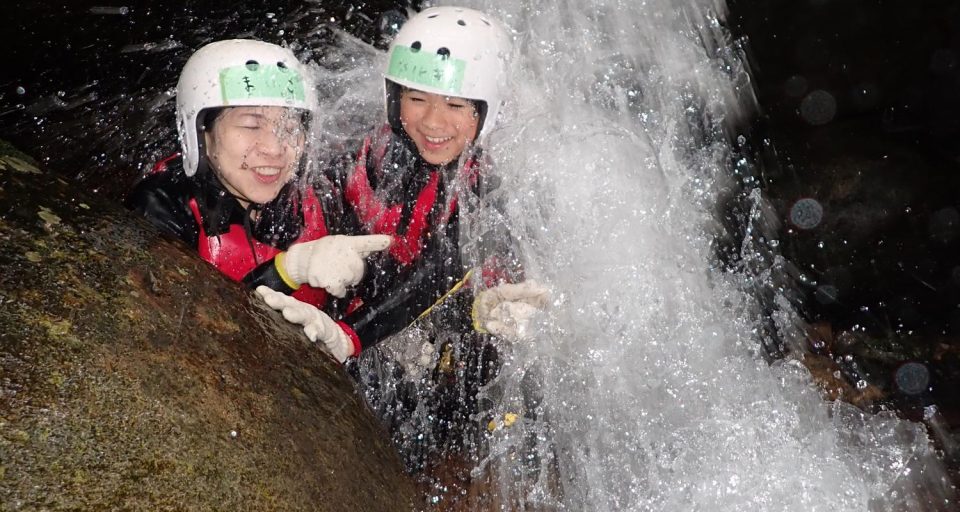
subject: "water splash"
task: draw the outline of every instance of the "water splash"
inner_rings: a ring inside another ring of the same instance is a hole
[[[499,348],[507,355],[499,375],[482,393],[492,406],[488,455],[475,466],[473,476],[492,475],[504,506],[511,509],[610,510],[841,510],[939,509],[953,506],[923,427],[886,413],[869,415],[841,402],[825,402],[798,360],[786,360],[770,365],[762,359],[765,325],[772,324],[782,338],[798,337],[798,319],[785,289],[763,305],[750,291],[769,285],[784,263],[767,244],[762,255],[751,229],[762,230],[765,206],[757,189],[744,195],[754,210],[737,273],[717,263],[717,203],[737,187],[730,177],[735,155],[730,141],[739,120],[753,112],[753,92],[736,44],[726,37],[723,2],[601,1],[589,2],[468,2],[501,18],[512,28],[520,55],[513,77],[516,92],[506,108],[506,120],[488,147],[503,178],[501,193],[508,220],[524,245],[528,274],[550,284],[556,299],[531,340]],[[392,358],[413,362],[419,344],[415,332],[392,342]],[[405,380],[415,382],[419,375],[408,365]],[[378,369],[386,381],[394,369]]]
[[[513,361],[493,387],[509,399],[498,405],[504,412],[521,404],[523,374],[535,368],[541,384],[538,420],[521,424],[522,432],[492,438],[490,459],[507,494],[521,497],[520,503],[558,505],[567,510],[884,510],[899,505],[936,507],[945,505],[901,488],[919,466],[938,476],[923,426],[901,421],[891,414],[864,415],[848,405],[825,403],[811,385],[809,373],[795,361],[769,366],[758,357],[763,310],[747,290],[770,274],[724,273],[717,267],[714,243],[717,233],[715,205],[730,188],[731,130],[754,107],[748,73],[722,26],[723,2],[601,2],[517,7],[485,4],[479,7],[499,12],[516,31],[522,55],[511,124],[504,127],[494,156],[506,174],[510,219],[527,237],[530,270],[552,284],[560,298],[535,339],[513,347]],[[781,336],[793,336],[796,319],[788,300],[782,297],[775,312]],[[524,466],[517,455],[531,452],[538,464]]]

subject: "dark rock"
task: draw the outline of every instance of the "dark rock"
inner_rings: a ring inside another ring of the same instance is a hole
[[[411,510],[415,491],[385,435],[338,365],[250,294],[176,243],[162,239],[145,223],[110,203],[82,194],[74,183],[34,168],[2,164],[0,168],[0,502],[1,510]]]

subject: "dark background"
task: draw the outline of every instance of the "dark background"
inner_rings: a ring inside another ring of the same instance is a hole
[[[765,192],[774,201],[784,225],[781,231],[782,250],[807,280],[804,306],[810,319],[829,323],[835,332],[847,331],[917,349],[916,358],[932,358],[931,350],[950,350],[960,330],[960,214],[957,209],[960,118],[960,5],[954,2],[856,1],[815,0],[798,2],[731,0],[731,29],[745,40],[763,114],[754,124],[754,133],[773,142],[762,158]],[[794,202],[803,198],[815,198],[824,209],[823,220],[815,229],[800,229],[789,221]]]
[[[776,209],[778,248],[788,260],[804,316],[814,327],[808,349],[841,363],[846,380],[869,382],[887,402],[916,417],[925,405],[937,404],[951,426],[960,424],[960,356],[960,211],[957,199],[960,188],[960,36],[960,4],[943,0],[729,0],[728,29],[746,50],[760,105],[760,113],[742,129],[757,150],[751,155],[765,193]],[[377,45],[381,13],[408,8],[405,1],[337,2],[268,0],[249,7],[222,0],[175,0],[116,2],[9,0],[0,27],[7,41],[0,85],[0,138],[10,140],[52,169],[74,177],[89,188],[119,199],[144,166],[176,149],[172,104],[163,93],[173,87],[181,65],[197,47],[215,39],[253,37],[277,43],[294,43],[300,58],[310,58],[323,49],[328,25],[337,25]],[[897,371],[913,360],[929,367],[929,385],[922,392],[906,393],[896,385]],[[814,199],[824,212],[817,226],[798,226],[789,221],[797,200]],[[127,6],[128,14],[102,14],[92,7]]]

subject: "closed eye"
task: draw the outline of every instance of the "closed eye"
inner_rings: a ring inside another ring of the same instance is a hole
[[[237,120],[237,127],[244,129],[256,130],[261,128],[265,124],[262,116],[254,114],[247,114],[240,116]]]

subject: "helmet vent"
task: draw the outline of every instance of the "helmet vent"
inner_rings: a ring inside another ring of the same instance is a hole
[[[449,49],[445,47],[442,47],[438,49],[436,53],[444,59],[448,59],[450,57],[450,53],[451,53]]]
[[[481,21],[488,26],[492,26],[490,22],[485,19],[481,18]]]
[[[410,47],[413,52],[419,52],[422,46],[422,45],[420,41],[414,41],[410,46]]]
[[[439,15],[437,14],[433,14],[426,17],[429,19],[432,19],[437,17]]]
[[[466,26],[466,22],[463,20],[461,19],[457,21],[457,24],[461,26]]]
[[[281,69],[286,69],[287,67],[285,63],[281,61],[278,61],[277,63],[277,67]]]
[[[255,60],[248,60],[245,64],[245,65],[248,69],[252,71],[256,71],[259,67],[259,62]]]

